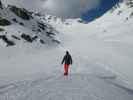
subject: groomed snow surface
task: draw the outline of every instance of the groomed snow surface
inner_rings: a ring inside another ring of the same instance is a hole
[[[3,60],[3,64],[1,70],[1,75],[0,96],[0,100],[132,100],[133,96],[133,91],[129,88],[126,87],[125,83],[110,70],[105,68],[107,66],[95,60],[91,61],[88,59],[83,58],[80,54],[81,53],[72,54],[74,62],[75,63],[71,66],[71,70],[69,76],[63,76],[63,67],[64,66],[60,65],[60,61],[64,52],[62,48],[53,49],[46,51],[48,50],[42,51],[41,49],[39,54],[35,51],[30,50],[28,53],[29,49],[31,48],[28,48],[28,50],[24,50],[23,49],[24,53],[23,55],[21,50],[21,55],[17,56],[9,56],[8,61]],[[14,55],[12,54],[7,54],[10,55]],[[17,50],[15,53],[16,54]],[[20,50],[19,53],[20,55]]]
[[[34,48],[23,49],[19,49],[13,53],[13,48],[7,49],[9,53],[10,56],[8,56],[8,61],[5,61],[1,62],[1,66],[0,91],[0,100],[132,100],[133,96],[133,90],[127,87],[125,82],[122,80],[114,73],[105,65],[101,63],[96,60],[86,59],[84,55],[83,59],[80,53],[76,53],[72,54],[74,62],[70,69],[71,69],[69,76],[64,76],[63,73],[63,67],[60,63],[64,52],[62,47],[57,47],[56,49],[50,48],[47,50],[46,48],[40,49],[39,50],[39,54],[38,51],[33,51],[36,49]],[[7,59],[6,57],[3,59]],[[25,48],[27,47],[22,47]]]

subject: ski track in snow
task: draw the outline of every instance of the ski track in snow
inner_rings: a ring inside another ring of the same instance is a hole
[[[3,86],[0,87],[0,100],[38,100],[36,99],[43,100],[132,100],[133,96],[133,91],[129,91],[129,90],[120,86],[113,84],[109,81],[105,80],[107,79],[102,78],[89,74],[72,74],[66,77],[60,74],[54,74],[50,76],[45,76],[44,78],[40,78],[31,80],[26,80],[18,82]]]

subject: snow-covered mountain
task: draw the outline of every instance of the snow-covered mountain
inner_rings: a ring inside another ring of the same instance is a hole
[[[15,7],[17,6],[8,6],[7,8],[5,7],[1,4],[0,11],[0,37],[1,45],[12,46],[16,45],[18,44],[19,46],[21,42],[21,46],[24,42],[29,43],[36,43],[34,42],[41,44],[58,44],[59,42],[56,38],[56,36],[58,32],[51,26],[45,22],[42,22],[39,18],[38,20],[35,16],[34,17],[30,11],[29,13],[26,9]],[[3,40],[3,44],[2,42]]]
[[[46,24],[59,32],[57,36],[61,42],[57,47],[51,48],[48,46],[38,48],[39,43],[35,46],[28,45],[28,49],[23,46],[24,44],[23,39],[17,31],[15,35],[16,36],[23,40],[22,41],[22,45],[12,46],[8,48],[0,46],[0,100],[58,100],[116,100],[132,100],[133,96],[133,76],[132,72],[133,60],[133,45],[133,33],[132,35],[133,27],[133,19],[132,14],[133,10],[132,5],[132,0],[127,0],[121,2],[105,14],[100,18],[90,23],[86,23],[79,19],[70,19],[62,20],[54,16],[46,15],[42,16],[38,13],[32,13],[31,17],[33,17],[34,21],[26,21],[21,19],[15,15],[10,10],[10,6],[3,11],[1,8],[1,12],[8,11],[12,14],[4,18],[8,20],[12,23],[15,23],[12,19],[12,16],[16,18],[19,22],[23,21],[24,25],[15,24],[15,27],[23,27],[22,32],[29,29],[32,34],[27,34],[34,38],[34,32],[31,32],[32,28],[32,22],[35,22],[35,26],[38,28],[36,25],[36,20]],[[63,56],[66,50],[69,50],[72,56],[73,60],[73,64],[70,68],[70,75],[66,77],[63,76],[63,68],[60,64]],[[8,26],[0,27],[7,31],[12,29],[14,34],[14,27],[12,28],[9,24],[10,29]],[[21,40],[15,40],[15,44],[16,43]],[[43,35],[39,35],[39,40],[41,36]],[[7,37],[12,35],[8,34]],[[20,44],[20,42],[17,43]]]
[[[116,5],[110,10],[100,18],[99,18],[92,22],[87,24],[81,23],[77,20],[81,20],[79,19],[66,19],[66,23],[68,22],[69,24],[63,24],[65,23],[59,20],[53,21],[48,22],[57,29],[60,33],[65,33],[59,36],[62,42],[62,44],[61,45],[72,52],[76,52],[76,54],[80,54],[80,57],[86,57],[83,59],[90,59],[97,62],[106,67],[113,70],[114,72],[118,74],[131,84],[133,83],[133,76],[132,72],[133,60],[132,61],[133,56],[132,52],[133,48],[132,46],[133,42],[133,33],[132,35],[133,27],[133,10],[132,3],[133,5],[133,0],[125,0],[120,2],[120,3]],[[84,71],[86,71],[85,67],[84,69],[83,67]],[[93,73],[92,69],[91,72]]]
[[[71,49],[73,47],[77,49],[77,52],[81,52],[85,55],[87,54],[89,58],[92,57],[98,60],[100,60],[104,63],[111,67],[115,70],[126,77],[125,79],[133,81],[132,75],[133,76],[131,69],[132,69],[133,61],[132,62],[133,53],[132,55],[133,46],[132,48],[133,40],[133,33],[132,35],[133,27],[133,9],[132,4],[133,0],[125,0],[127,1],[123,1],[118,4],[100,18],[92,22],[87,24],[79,23],[76,22],[71,25],[66,25],[62,24],[60,26],[58,22],[57,24],[53,23],[52,22],[53,26],[57,27],[57,31],[66,32],[64,33],[69,34],[65,37],[69,36],[69,40],[74,40],[69,43]],[[70,39],[72,36],[73,33],[73,37],[74,38]],[[77,42],[75,37],[80,37],[78,38],[77,38]],[[75,43],[72,45],[73,41]],[[71,51],[76,51],[75,49]],[[77,46],[74,44],[78,44]],[[66,43],[65,46],[67,45]]]

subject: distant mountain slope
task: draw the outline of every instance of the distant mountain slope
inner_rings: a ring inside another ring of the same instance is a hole
[[[8,6],[6,9],[0,2],[0,42],[4,41],[2,42],[4,43],[0,43],[2,45],[11,46],[16,45],[22,43],[31,43],[35,42],[41,44],[58,44],[60,43],[59,40],[56,39],[56,36],[58,32],[50,25],[46,22],[45,23],[43,22],[35,16],[30,12],[23,8],[19,8],[15,6]]]

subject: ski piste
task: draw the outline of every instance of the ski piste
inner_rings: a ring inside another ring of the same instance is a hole
[[[65,100],[128,100],[132,100],[133,96],[133,86],[132,67],[133,63],[132,59],[133,57],[132,53],[133,49],[132,47],[133,39],[132,31],[133,23],[133,18],[129,16],[133,10],[125,2],[121,2],[119,7],[112,11],[108,11],[106,14],[92,22],[87,24],[81,23],[78,21],[81,19],[68,19],[64,22],[59,18],[55,21],[53,17],[49,20],[50,15],[42,16],[40,17],[33,13],[33,19],[29,21],[29,20],[26,21],[20,18],[7,8],[3,7],[3,9],[0,8],[0,16],[12,22],[11,25],[2,27],[5,31],[0,32],[1,35],[5,35],[9,40],[14,41],[15,45],[6,47],[6,42],[0,39],[0,100]],[[73,58],[73,64],[70,68],[70,73],[68,76],[64,76],[63,70],[63,65],[60,64],[63,56],[66,50],[69,50]],[[31,41],[38,31],[32,30],[34,29],[31,25],[35,25],[35,30],[39,28],[36,22],[41,20],[41,24],[43,22],[48,27],[48,30],[41,30],[44,34],[40,33],[36,35],[40,38],[38,38],[32,42],[28,42],[24,37],[30,37]],[[47,32],[49,29],[56,34],[52,37],[47,35]],[[23,22],[24,26],[11,20],[15,17],[19,22]],[[15,36],[21,39],[20,40],[13,37]],[[26,34],[21,37],[22,33]],[[119,11],[123,12],[119,15]]]

